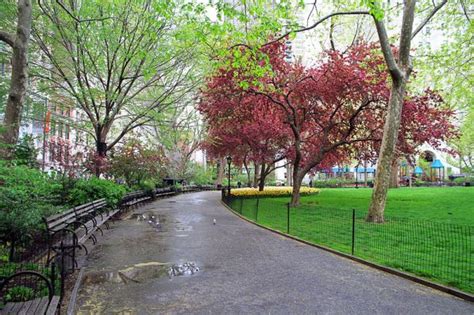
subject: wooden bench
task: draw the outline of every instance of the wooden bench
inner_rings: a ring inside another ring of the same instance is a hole
[[[151,200],[154,197],[150,193],[140,190],[132,192],[126,194],[122,200],[121,204],[121,208],[130,208],[139,206],[143,202]]]
[[[42,218],[45,223],[50,245],[50,251],[48,255],[48,262],[52,258],[51,251],[57,254],[59,250],[63,254],[70,255],[75,262],[75,249],[83,247],[88,255],[87,247],[84,244],[90,237],[95,245],[98,241],[94,233],[98,230],[103,234],[101,227],[103,225],[109,228],[107,221],[120,210],[118,209],[110,210],[107,206],[106,199],[101,199],[74,207],[58,214]]]
[[[167,188],[159,188],[155,189],[155,193],[156,197],[163,197],[167,196],[174,195],[177,193],[169,187],[165,187]]]
[[[54,280],[50,281],[43,275],[35,271],[20,271],[4,280],[0,285],[0,291],[1,305],[5,306],[0,310],[0,314],[43,314],[52,315],[57,313],[60,303],[60,297],[55,295],[54,284]],[[45,288],[47,288],[47,295],[45,295]],[[15,295],[15,287],[17,291]]]

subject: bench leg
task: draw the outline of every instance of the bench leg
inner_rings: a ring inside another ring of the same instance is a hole
[[[88,237],[91,239],[92,239],[94,246],[97,242],[97,239],[94,234],[92,234]]]

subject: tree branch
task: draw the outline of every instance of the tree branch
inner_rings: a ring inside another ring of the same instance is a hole
[[[15,36],[9,33],[4,31],[0,31],[0,40],[4,42],[13,48],[15,45]]]
[[[437,12],[438,11],[447,3],[447,0],[443,0],[442,2],[433,8],[433,9],[428,15],[420,24],[411,35],[411,39],[413,39],[423,28]]]
[[[376,27],[383,54],[393,80],[401,81],[403,77],[403,74],[397,64],[392,51],[391,46],[389,42],[388,37],[385,26],[383,22],[373,17]]]
[[[335,12],[328,15],[315,22],[315,23],[307,27],[302,28],[295,30],[290,31],[265,44],[261,46],[264,47],[271,44],[272,44],[281,40],[285,38],[289,35],[293,33],[298,33],[307,31],[315,28],[320,24],[326,20],[334,16],[347,15],[370,15],[370,11],[349,11],[347,12]]]

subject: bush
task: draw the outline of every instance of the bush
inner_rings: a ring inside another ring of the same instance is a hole
[[[192,173],[189,179],[190,184],[203,185],[212,184],[214,180],[214,170],[211,166],[206,169],[202,166],[196,163],[191,164],[191,169]]]
[[[264,196],[268,197],[268,196],[272,197],[291,196],[293,188],[290,186],[277,186],[279,187],[266,186],[263,191],[259,191],[258,188],[237,188],[231,189],[231,195],[238,197],[249,197]],[[300,195],[308,195],[320,193],[320,189],[305,187],[300,187]]]
[[[86,180],[81,179],[77,181],[74,187],[70,192],[70,204],[74,206],[82,204],[93,201],[98,199],[105,198],[109,206],[114,207],[120,202],[126,191],[125,187],[108,180],[100,179],[96,177]]]
[[[413,184],[414,186],[419,187],[423,186],[427,186],[428,183],[422,180],[418,179],[417,178]]]
[[[323,188],[334,188],[341,187],[354,184],[353,180],[344,179],[340,178],[330,178],[332,179],[314,181],[313,184],[314,187]]]
[[[63,208],[60,202],[61,185],[39,170],[27,168],[26,166],[8,166],[0,163],[0,238],[6,241],[14,241],[17,243],[28,243],[35,234],[44,228],[41,218],[61,211]]]

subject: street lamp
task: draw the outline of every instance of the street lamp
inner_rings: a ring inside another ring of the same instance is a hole
[[[228,195],[230,196],[231,187],[230,186],[230,178],[231,172],[230,174],[231,168],[230,170],[231,166],[232,158],[231,156],[227,156],[226,161],[227,159],[228,169]]]

